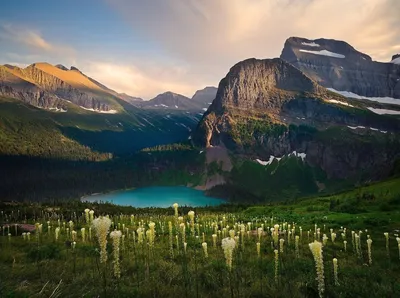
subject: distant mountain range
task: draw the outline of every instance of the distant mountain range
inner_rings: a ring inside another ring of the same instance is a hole
[[[191,99],[182,95],[171,92],[166,92],[158,95],[154,98],[148,101],[144,101],[136,105],[147,109],[176,110],[195,111],[202,112],[206,111],[216,96],[217,88],[213,87],[207,87],[203,89],[196,92]]]

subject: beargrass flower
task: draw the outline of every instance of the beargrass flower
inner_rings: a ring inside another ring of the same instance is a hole
[[[318,283],[318,288],[319,296],[322,298],[325,287],[324,282],[324,270],[322,248],[322,243],[318,242],[319,241],[315,241],[311,243],[310,242],[309,246],[314,258],[317,276],[316,279]]]
[[[368,257],[369,265],[372,265],[372,256],[371,249],[372,243],[372,239],[368,238],[370,239],[367,239],[367,245],[368,253]]]
[[[204,253],[205,258],[207,258],[208,257],[207,244],[208,243],[204,242],[203,241],[202,246]]]
[[[333,264],[334,278],[334,282],[337,287],[339,285],[338,276],[338,262],[337,258],[333,258]]]
[[[107,236],[111,225],[111,221],[110,219],[106,217],[100,216],[100,217],[93,220],[92,224],[96,234],[100,248],[100,263],[105,263],[107,260],[107,252],[106,248],[107,244]]]
[[[114,275],[116,278],[120,278],[120,265],[119,261],[120,247],[120,239],[122,235],[121,231],[120,231],[117,230],[110,233],[110,238],[112,239],[113,243],[113,259],[114,257],[113,264]]]
[[[221,243],[222,249],[223,249],[226,261],[226,264],[229,270],[233,269],[232,268],[233,251],[236,245],[236,241],[232,238],[231,237],[227,237],[227,238],[222,239]]]

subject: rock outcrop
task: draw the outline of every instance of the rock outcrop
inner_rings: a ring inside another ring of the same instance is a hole
[[[361,107],[349,105],[345,98],[328,91],[291,64],[278,58],[270,60],[248,59],[233,66],[225,78],[221,80],[216,97],[193,134],[192,139],[195,144],[203,147],[222,146],[242,155],[267,160],[271,156],[281,157],[294,151],[306,153],[306,163],[322,168],[330,177],[343,178],[355,175],[360,172],[374,169],[376,173],[388,172],[396,157],[400,157],[400,144],[395,136],[400,130],[400,121],[390,117],[376,115]]]
[[[346,42],[330,39],[322,39],[310,40],[298,37],[292,37],[286,40],[282,53],[280,57],[302,71],[321,85],[325,87],[341,91],[348,91],[362,96],[373,97],[385,97],[400,98],[400,65],[393,63],[384,63],[373,61],[370,56],[358,51]]]

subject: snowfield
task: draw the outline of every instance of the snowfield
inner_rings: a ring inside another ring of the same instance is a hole
[[[320,45],[314,42],[302,42],[301,44],[306,46],[315,47],[320,47]]]
[[[332,52],[326,50],[314,51],[301,49],[298,51],[318,55],[327,56],[337,58],[345,58],[345,55],[340,54]]]
[[[364,99],[381,103],[392,104],[400,105],[400,99],[393,98],[389,97],[369,97],[361,96],[352,92],[346,91],[339,91],[335,89],[331,88],[326,88],[329,90],[333,92],[349,98]]]

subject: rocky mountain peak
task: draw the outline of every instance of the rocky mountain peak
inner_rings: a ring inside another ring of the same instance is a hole
[[[371,57],[357,50],[346,42],[337,40],[320,38],[313,40],[297,37],[292,37],[286,40],[286,41],[280,57],[284,60],[292,64],[317,82],[321,85],[327,88],[332,88],[339,91],[346,91],[354,93],[361,96],[372,97],[387,97],[400,98],[400,67],[394,63],[384,63],[372,61]]]
[[[398,64],[400,64],[400,54],[396,54],[392,56],[392,58],[391,63]]]
[[[67,71],[68,71],[68,67],[67,69],[64,65],[60,64],[58,64],[54,66],[62,70]]]
[[[279,58],[260,60],[252,58],[238,63],[232,67],[224,79],[220,82],[217,94],[212,106],[216,111],[221,111],[225,108],[234,107],[239,109],[254,110],[275,108],[280,106],[286,99],[292,97],[296,93],[316,93],[325,92],[322,88],[296,68]]]

